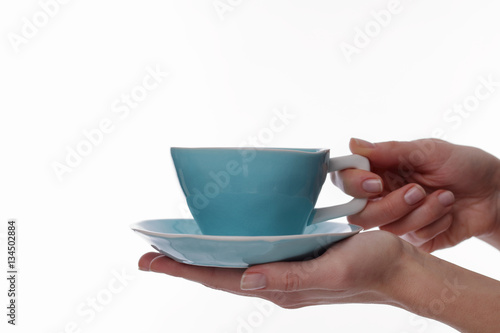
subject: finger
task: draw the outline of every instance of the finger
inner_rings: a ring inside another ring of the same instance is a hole
[[[325,270],[332,269],[335,265],[330,258],[330,262],[325,262],[326,255],[314,259],[305,261],[289,262],[278,262],[253,266],[247,269],[243,275],[240,286],[242,290],[248,290],[255,291],[262,290],[266,291],[295,292],[316,289],[322,289],[324,284],[322,280],[329,275],[332,280],[331,274],[325,274]]]
[[[347,194],[359,198],[364,198],[373,196],[382,192],[383,190],[383,185],[381,177],[368,171],[357,169],[348,169],[332,173],[332,179],[333,183]]]
[[[374,200],[369,200],[365,208],[359,213],[348,217],[349,222],[361,226],[366,229],[385,225],[398,220],[405,216],[417,208],[423,201],[426,196],[425,190],[419,184],[409,184],[399,189],[392,192],[380,199]]]
[[[145,254],[140,258],[140,259],[138,263],[139,269],[145,271],[150,271],[150,263],[156,258],[160,256],[164,256],[160,253],[156,252],[150,252]]]
[[[211,288],[235,292],[240,291],[240,282],[244,269],[208,267],[189,265],[178,262],[165,256],[154,257],[149,266],[151,271],[166,274],[177,277],[180,277],[203,284]]]
[[[454,220],[448,228],[447,232],[443,232],[439,234],[430,240],[426,243],[420,246],[420,249],[430,253],[438,249],[442,249],[450,247],[460,243],[470,237],[469,231],[467,225],[463,222],[456,221]]]
[[[390,141],[377,143],[375,144],[359,139],[352,138],[349,145],[352,152],[368,158],[372,164],[378,167],[392,168],[397,167],[404,167],[408,168],[421,166],[427,163],[437,152],[437,146],[441,144],[442,140],[432,139],[424,139],[406,142]]]
[[[409,232],[401,237],[418,248],[419,246],[422,250],[427,251],[427,247],[431,244],[429,241],[433,239],[440,234],[448,230],[451,225],[453,220],[453,216],[451,214],[447,214],[442,217],[428,225],[422,228],[415,231]],[[424,244],[429,244],[425,247]]]
[[[423,228],[437,220],[443,216],[451,210],[454,199],[453,192],[441,190],[433,193],[427,196],[422,204],[409,213],[403,218],[395,222],[380,227],[381,230],[384,230],[400,236]]]

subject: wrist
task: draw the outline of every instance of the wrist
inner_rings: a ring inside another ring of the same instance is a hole
[[[500,299],[500,285],[497,281],[470,271],[413,248],[405,250],[402,260],[399,264],[400,268],[395,271],[394,278],[386,288],[387,304],[397,306],[421,316],[440,321],[457,329],[462,332],[497,332],[497,328],[500,327],[500,318],[497,314],[498,310],[498,299]]]
[[[385,303],[389,305],[393,305],[414,313],[418,313],[418,306],[417,302],[422,300],[415,296],[411,292],[415,290],[413,286],[416,278],[422,271],[422,269],[425,265],[425,254],[420,251],[409,243],[401,240],[401,251],[398,260],[394,261],[393,268],[388,274],[388,276],[385,282],[379,291],[387,301]]]

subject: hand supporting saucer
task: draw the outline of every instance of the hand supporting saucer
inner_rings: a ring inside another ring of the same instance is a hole
[[[278,261],[305,260],[314,258],[320,255],[331,245],[362,230],[360,226],[335,222],[323,222],[308,226],[303,234],[297,235],[273,236],[226,236],[202,235],[196,222],[192,219],[162,219],[144,221],[133,224],[131,228],[135,231],[158,251],[175,260],[187,264],[203,266],[226,267],[236,267],[243,268],[253,265]]]

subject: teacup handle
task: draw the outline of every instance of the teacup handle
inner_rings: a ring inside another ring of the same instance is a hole
[[[312,224],[344,216],[355,214],[361,211],[366,205],[368,199],[354,198],[350,202],[334,206],[314,209],[313,213],[313,217],[309,224]],[[350,168],[355,168],[370,171],[370,167],[369,160],[365,157],[356,154],[352,155],[330,158],[329,163],[328,173],[342,170]]]

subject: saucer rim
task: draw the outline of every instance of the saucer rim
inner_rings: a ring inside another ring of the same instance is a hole
[[[286,235],[262,236],[235,236],[213,235],[188,234],[174,233],[164,233],[147,230],[140,226],[143,223],[154,221],[171,221],[176,220],[178,221],[183,220],[196,222],[194,219],[185,218],[173,219],[153,219],[143,220],[134,223],[129,226],[133,231],[152,236],[174,238],[183,238],[188,237],[196,239],[219,241],[257,241],[255,240],[274,242],[282,240],[287,240],[311,238],[328,235],[334,236],[349,235],[354,235],[363,231],[363,227],[353,224],[330,221],[318,222],[321,223],[326,223],[334,225],[350,226],[352,230],[348,232],[339,232],[308,234]]]

